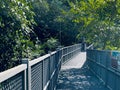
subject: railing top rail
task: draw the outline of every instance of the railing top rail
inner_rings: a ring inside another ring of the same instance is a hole
[[[22,64],[20,65],[19,65],[13,68],[7,70],[0,73],[0,83],[10,78],[23,71],[27,69],[27,65],[26,64]]]
[[[89,48],[93,47],[94,44],[89,45],[86,49],[91,49]]]
[[[2,72],[0,72],[0,83],[14,76],[23,71],[27,69],[27,65],[27,64],[23,63],[23,64],[17,66]],[[55,52],[52,52],[43,56],[40,57],[36,59],[34,59],[30,61],[29,60],[28,58],[29,65],[28,63],[28,65],[31,66],[32,66],[40,62],[46,60],[44,59],[48,58],[56,53],[58,51],[53,51]],[[73,45],[61,48],[62,49],[74,46],[79,45],[81,44],[75,44]],[[23,60],[23,62],[24,62],[24,61]]]
[[[90,50],[93,51],[104,52],[116,52],[120,53],[120,51],[114,50],[101,50],[94,49]]]
[[[50,54],[47,54],[36,59],[31,60],[29,65],[31,66],[38,63],[39,62],[40,62],[49,57],[51,56],[49,55],[52,55],[56,53],[56,51],[53,51],[55,52],[51,52]]]
[[[81,43],[77,44],[76,44],[64,47],[62,49],[68,48],[76,45],[80,45]]]
[[[52,89],[50,90],[55,89],[58,75],[59,71],[60,71],[61,65],[63,62],[68,60],[74,56],[81,51],[81,44],[75,44],[70,46],[64,47],[59,47],[55,50],[57,51],[50,52],[47,54],[39,57],[35,59],[31,60],[27,58],[23,58],[22,60],[22,64],[7,70],[2,72],[0,72],[0,90],[3,89],[9,89],[13,90],[20,89],[25,90],[29,89],[29,90],[33,89],[38,88],[41,90]],[[64,49],[65,48],[67,49]]]

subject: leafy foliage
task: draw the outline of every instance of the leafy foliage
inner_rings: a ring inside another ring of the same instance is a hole
[[[21,63],[22,58],[27,58],[25,57],[32,59],[44,54],[48,53],[48,51],[56,50],[54,49],[58,47],[56,46],[62,45],[64,46],[76,43],[81,42],[81,37],[85,37],[87,43],[92,43],[93,41],[97,49],[120,49],[119,43],[120,43],[120,10],[120,0],[1,0],[0,3],[0,67],[1,71],[5,70],[9,68],[17,65]]]
[[[118,21],[119,21],[119,9],[120,11],[119,5],[120,1],[118,0],[82,0],[78,1],[76,0],[76,2],[69,2],[69,4],[71,7],[70,11],[69,12],[74,14],[73,21],[74,22],[79,24],[82,26],[79,29],[80,34],[79,32],[78,38],[85,36],[87,40],[88,43],[94,42],[96,46],[96,48],[105,49],[116,49],[120,48],[119,44],[117,43],[120,43],[120,40],[117,38],[120,38],[119,29],[119,24],[115,22]]]
[[[24,51],[29,47],[27,44],[29,40],[30,42],[29,32],[33,31],[32,30],[32,25],[35,24],[33,16],[34,16],[34,12],[31,11],[30,3],[23,0],[1,0],[0,3],[0,35],[0,67],[1,71],[5,70],[6,69],[16,65],[17,64],[21,63],[21,60],[23,56],[22,53],[25,52],[23,53],[28,54]]]
[[[79,31],[75,30],[75,26],[74,28],[73,25],[75,23],[72,23],[70,18],[69,17],[70,13],[69,15],[65,15],[64,12],[68,11],[68,8],[65,4],[64,6],[64,1],[56,0],[41,0],[41,2],[38,0],[35,1],[33,1],[32,6],[33,4],[33,9],[36,15],[35,18],[36,23],[37,21],[37,25],[34,30],[37,35],[39,39],[43,44],[47,42],[47,40],[50,40],[48,39],[52,37],[59,40],[58,41],[59,43],[60,41],[62,45],[66,45],[73,44],[75,42],[77,33]],[[74,34],[71,33],[75,32],[74,33]],[[70,34],[67,33],[69,32]]]

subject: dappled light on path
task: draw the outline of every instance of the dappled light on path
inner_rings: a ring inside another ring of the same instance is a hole
[[[75,58],[74,61],[75,62],[77,61],[76,66],[74,65],[76,64],[71,62],[74,62],[72,61],[71,61],[63,65],[60,73],[58,79],[57,90],[110,90],[106,88],[103,84],[94,74],[90,72],[89,68],[88,68],[86,63],[85,65],[85,59],[87,58],[84,58],[84,60],[79,62],[78,61],[79,60],[81,60],[80,56],[83,55],[85,55],[86,57],[86,54],[84,53],[82,53],[77,56]],[[81,64],[83,66],[79,66],[79,69],[77,65],[80,65],[79,63],[83,63]],[[73,67],[74,66],[75,66],[75,68]],[[81,56],[83,57],[85,56],[83,56]],[[76,61],[75,59],[77,59]],[[65,68],[66,66],[66,70]]]

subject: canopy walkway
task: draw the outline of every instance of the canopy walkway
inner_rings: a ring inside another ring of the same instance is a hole
[[[60,73],[58,79],[57,90],[110,90],[104,85],[103,84],[90,70],[86,62],[86,52],[80,52],[80,53],[69,61],[65,63],[62,65]]]
[[[22,64],[20,65],[0,73],[0,90],[120,90],[120,84],[119,86],[120,80],[120,52],[114,51],[106,51],[94,50],[90,47],[93,45],[89,46],[85,52],[82,52],[83,45],[79,44],[76,44],[71,46],[60,48],[53,52],[33,60],[25,59],[22,60]]]

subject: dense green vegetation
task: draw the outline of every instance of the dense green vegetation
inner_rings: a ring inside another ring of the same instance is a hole
[[[103,49],[116,50],[120,49],[120,44],[119,46],[120,40],[120,32],[119,28],[120,20],[120,0],[0,0],[0,67],[1,71],[5,70],[8,68],[12,67],[21,63],[22,58],[27,58],[25,57],[32,59],[47,53],[54,50],[60,45],[64,46],[69,45],[76,43],[81,42],[81,37],[85,37],[88,44],[90,43],[94,43],[95,47],[98,49]]]
[[[74,18],[73,21],[80,24],[82,26],[79,29],[79,33],[78,37],[84,34],[87,39],[87,42],[94,42],[96,48],[103,49],[118,50],[120,47],[119,42],[120,44],[120,26],[119,28],[120,22],[120,0],[82,0],[78,1],[76,0],[76,2],[70,2],[71,10],[70,8],[70,13],[74,14]]]

